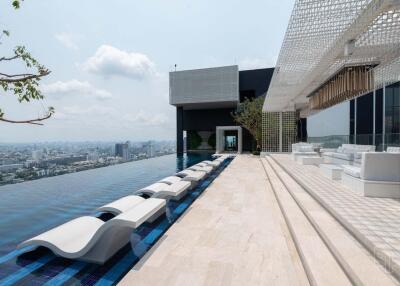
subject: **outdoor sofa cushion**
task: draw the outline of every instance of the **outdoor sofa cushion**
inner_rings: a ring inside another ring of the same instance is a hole
[[[392,153],[400,153],[400,147],[387,147],[387,151],[385,152]]]
[[[336,158],[345,160],[350,161],[353,159],[353,154],[349,153],[351,154],[343,153],[333,153],[333,157]]]
[[[353,166],[345,165],[342,166],[344,173],[345,173],[351,176],[356,178],[360,178],[360,176],[361,168]]]
[[[400,182],[400,153],[374,152],[367,152],[362,154],[361,174],[361,178],[365,180],[375,181],[379,181]]]

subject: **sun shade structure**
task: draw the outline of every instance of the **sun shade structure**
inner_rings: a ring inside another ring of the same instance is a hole
[[[267,112],[275,112],[301,110],[305,112],[310,109],[309,102],[312,96],[316,92],[334,76],[346,67],[354,67],[368,65],[373,66],[373,88],[369,84],[368,89],[380,87],[400,80],[400,0],[297,0],[294,7],[281,49],[271,83],[264,104],[263,110]],[[315,108],[325,108],[322,106],[313,104]],[[358,96],[361,92],[354,92],[353,96]],[[339,84],[334,88],[340,88]]]

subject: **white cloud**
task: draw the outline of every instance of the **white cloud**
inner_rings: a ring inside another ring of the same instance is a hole
[[[94,115],[101,116],[113,116],[117,114],[117,111],[113,108],[105,106],[94,105],[88,107],[78,106],[74,105],[76,106],[68,106],[63,108],[63,110],[66,116],[76,116],[85,115],[96,116]]]
[[[142,111],[137,112],[134,114],[126,114],[123,119],[128,122],[133,123],[138,125],[151,126],[155,126],[162,125],[168,122],[168,118],[165,114],[161,113],[155,114],[141,110]]]
[[[95,54],[80,66],[86,71],[105,76],[121,76],[139,80],[139,79],[143,79],[156,74],[155,69],[155,65],[146,54],[124,51],[109,45],[102,45],[97,50]]]
[[[153,114],[147,111],[141,110],[137,112],[128,113],[122,112],[121,115],[121,110],[106,106],[100,105],[85,106],[79,105],[65,106],[58,112],[62,115],[57,119],[70,120],[75,120],[98,126],[99,122],[102,120],[110,126],[127,128],[136,127],[160,127],[162,126],[167,127],[171,120],[166,114],[162,113]]]
[[[267,60],[269,59],[251,58],[245,58],[239,62],[239,68],[242,70],[254,69],[265,68],[274,67],[275,65],[275,60],[271,59]]]
[[[76,42],[78,41],[79,36],[69,33],[62,32],[64,33],[59,33],[55,34],[55,38],[63,45],[68,48],[76,51],[80,49],[79,48]]]
[[[87,81],[81,81],[73,79],[69,81],[59,81],[49,84],[43,84],[41,87],[42,92],[45,94],[68,95],[86,95],[93,96],[97,99],[102,100],[108,99],[112,97],[111,93],[105,90],[96,88]]]

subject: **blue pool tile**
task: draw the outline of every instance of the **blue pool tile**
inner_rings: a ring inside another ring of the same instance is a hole
[[[47,263],[55,257],[52,255],[47,255],[43,257],[42,257],[36,261],[29,264],[18,271],[6,277],[0,281],[0,285],[5,286],[9,285],[13,285],[16,282],[22,279],[29,274],[34,271],[45,265]]]
[[[51,279],[49,280],[44,284],[42,285],[49,286],[54,286],[61,285],[70,279],[80,271],[86,266],[87,266],[87,263],[83,262],[76,262],[61,272]]]
[[[33,247],[29,247],[25,247],[24,248],[15,250],[9,253],[8,254],[1,257],[0,258],[0,264],[1,264],[15,258],[16,257],[24,253],[33,249]]]
[[[4,274],[0,284],[10,285],[16,283],[19,285],[69,285],[114,285],[134,266],[168,229],[182,214],[202,193],[229,163],[225,163],[210,176],[202,182],[181,201],[177,202],[171,201],[167,203],[167,215],[159,219],[153,223],[145,223],[133,232],[131,239],[131,244],[126,246],[121,250],[104,265],[99,265],[81,262],[74,262],[57,258],[51,254],[38,259],[27,257],[30,259],[19,259],[17,265],[14,258],[23,252],[14,251],[0,258],[3,264],[0,268],[0,278]],[[124,189],[121,185],[120,188]]]

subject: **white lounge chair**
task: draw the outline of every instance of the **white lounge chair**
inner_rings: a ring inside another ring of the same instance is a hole
[[[213,168],[212,166],[202,166],[197,164],[195,165],[194,165],[188,168],[187,169],[195,171],[199,171],[204,172],[207,174],[210,174],[212,172]]]
[[[131,209],[136,206],[145,201],[145,198],[138,196],[134,195],[130,195],[121,198],[115,201],[105,205],[98,208],[97,207],[97,211],[110,213],[116,215],[118,215]]]
[[[178,182],[182,180],[182,178],[177,176],[170,176],[168,177],[167,177],[163,179],[158,181],[160,183],[165,183],[170,185]]]
[[[41,246],[49,249],[54,253],[59,256],[70,259],[74,259],[102,264],[115,254],[116,252],[129,243],[132,230],[137,228],[143,223],[147,221],[153,221],[165,211],[166,201],[162,199],[149,198],[135,207],[125,212],[106,222],[95,217],[85,216],[77,218],[37,236],[21,243],[17,248],[22,248],[28,246],[33,246],[33,250]]]
[[[177,176],[181,177],[183,181],[187,181],[191,182],[191,186],[192,188],[197,185],[200,181],[206,177],[206,173],[201,171],[195,171],[186,169],[175,174]]]
[[[222,156],[214,160],[215,161],[221,162],[221,163],[225,161],[225,160],[229,158],[229,156],[225,155],[226,156]]]
[[[205,164],[215,167],[221,166],[219,165],[223,162],[215,160],[214,161],[204,160],[206,161],[202,161],[201,163]]]
[[[213,169],[217,167],[215,165],[211,165],[206,163],[203,161],[201,162],[196,164],[195,166],[206,167],[211,168]]]
[[[223,154],[215,153],[211,155],[213,159],[214,158],[219,158],[225,156],[229,156],[227,154]]]
[[[155,183],[146,187],[135,192],[135,194],[145,194],[150,196],[153,198],[162,198],[166,199],[179,200],[185,195],[187,191],[191,186],[191,182],[182,180],[173,184],[169,185],[165,183]]]
[[[400,198],[400,153],[372,152],[362,153],[361,163],[361,167],[343,165],[342,183],[352,189],[363,193],[364,196],[373,197]]]

